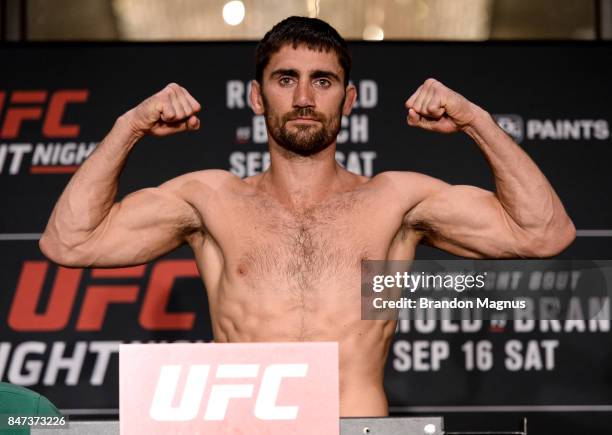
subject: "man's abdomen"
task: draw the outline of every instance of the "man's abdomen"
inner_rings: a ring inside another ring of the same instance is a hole
[[[218,304],[210,306],[213,313],[213,327],[216,342],[272,342],[295,341],[330,341],[339,343],[339,357],[340,403],[341,415],[352,416],[380,416],[388,413],[383,386],[383,377],[389,342],[395,327],[394,322],[386,321],[362,320],[359,294],[348,297],[341,290],[334,294],[331,289],[323,294],[319,289],[304,297],[297,297],[291,293],[256,291],[246,297],[250,290],[245,289],[241,298],[221,292]],[[236,288],[231,293],[236,294]]]

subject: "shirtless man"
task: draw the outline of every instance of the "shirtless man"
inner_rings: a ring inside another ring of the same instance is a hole
[[[39,245],[45,256],[68,267],[119,267],[147,263],[187,242],[191,247],[208,294],[214,338],[216,342],[337,341],[340,349],[340,411],[342,416],[385,416],[389,409],[383,389],[383,372],[395,321],[360,320],[360,262],[365,259],[412,260],[418,243],[424,242],[461,256],[477,258],[544,257],[556,255],[571,243],[576,232],[555,192],[533,161],[499,128],[487,112],[434,79],[429,79],[406,101],[408,124],[436,132],[467,132],[487,158],[495,178],[496,193],[470,186],[454,186],[422,174],[410,172],[384,172],[370,179],[348,172],[335,162],[336,140],[342,115],[349,115],[356,96],[355,87],[349,84],[350,60],[345,42],[330,25],[315,19],[292,17],[276,25],[258,45],[256,57],[256,80],[252,82],[251,102],[255,113],[266,117],[271,165],[264,173],[241,180],[225,170],[204,170],[179,176],[155,188],[140,189],[116,203],[117,181],[132,147],[146,134],[157,136],[198,129],[200,104],[183,88],[173,83],[118,118],[111,131],[74,175],[56,205]]]

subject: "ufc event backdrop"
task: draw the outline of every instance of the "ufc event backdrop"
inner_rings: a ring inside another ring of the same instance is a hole
[[[0,187],[2,194],[0,221],[0,379],[39,391],[70,415],[118,415],[118,350],[119,342],[212,341],[206,294],[189,248],[183,247],[147,265],[121,269],[71,269],[59,267],[43,257],[37,244],[54,204],[73,173],[112,126],[117,117],[172,81],[186,87],[203,106],[200,131],[161,138],[146,137],[135,147],[121,176],[119,198],[139,188],[155,186],[182,173],[209,168],[223,168],[243,178],[261,172],[269,162],[264,119],[253,115],[247,99],[249,83],[254,74],[254,43],[186,43],[178,44],[142,44],[4,45],[0,50]],[[465,134],[440,135],[407,126],[404,102],[427,77],[434,77],[492,113],[502,127],[529,153],[556,189],[579,231],[576,241],[559,257],[565,259],[610,259],[612,236],[612,136],[612,85],[607,61],[612,58],[611,45],[591,43],[399,43],[351,43],[354,65],[352,79],[360,95],[353,113],[344,119],[338,139],[337,160],[353,172],[369,176],[392,169],[423,172],[454,184],[470,184],[493,190],[491,171],[481,153]],[[529,419],[530,432],[556,434],[609,433],[612,419],[612,337],[609,320],[591,320],[585,307],[584,320],[568,322],[533,321],[518,328],[512,321],[501,325],[485,321],[401,321],[389,354],[385,383],[392,414],[444,415],[448,430],[515,430],[524,415]],[[423,246],[417,252],[417,259],[450,259],[454,256]]]

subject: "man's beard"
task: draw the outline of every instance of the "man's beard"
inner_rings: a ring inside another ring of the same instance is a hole
[[[342,104],[336,113],[329,117],[309,107],[299,108],[280,116],[272,111],[264,98],[265,117],[268,131],[272,137],[281,147],[290,152],[303,156],[311,156],[325,149],[335,141],[340,129],[340,122],[342,114]],[[307,117],[319,122],[320,126],[314,123],[302,124],[294,124],[291,132],[287,125],[288,122],[299,117]]]

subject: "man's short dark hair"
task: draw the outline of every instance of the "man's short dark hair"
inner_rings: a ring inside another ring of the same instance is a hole
[[[255,78],[262,85],[263,72],[273,54],[279,51],[284,45],[291,44],[294,49],[301,45],[305,45],[312,50],[327,51],[334,50],[344,73],[344,85],[348,85],[351,66],[351,57],[346,42],[332,26],[322,20],[314,18],[291,16],[278,23],[269,31],[265,35],[256,48],[255,63]]]

